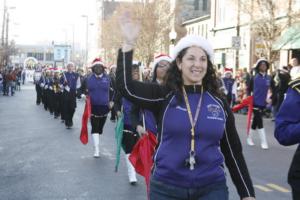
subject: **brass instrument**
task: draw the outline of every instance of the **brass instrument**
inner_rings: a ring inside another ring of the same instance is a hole
[[[55,75],[53,81],[53,89],[54,93],[58,93],[62,92],[60,86],[60,76],[59,75]]]

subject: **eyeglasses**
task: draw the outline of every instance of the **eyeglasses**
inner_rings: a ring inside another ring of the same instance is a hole
[[[171,66],[169,64],[161,65],[159,63],[157,67],[161,68],[165,68]]]

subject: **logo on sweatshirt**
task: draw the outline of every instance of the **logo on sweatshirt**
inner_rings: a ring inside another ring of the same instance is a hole
[[[207,119],[211,119],[216,120],[224,121],[224,119],[221,115],[221,113],[222,111],[220,106],[215,104],[211,104],[207,105]]]

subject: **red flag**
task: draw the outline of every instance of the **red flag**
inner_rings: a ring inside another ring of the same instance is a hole
[[[247,123],[247,134],[248,136],[251,124],[251,120],[253,109],[253,96],[250,96],[248,97],[244,99],[243,99],[241,103],[233,107],[232,110],[234,112],[238,112],[236,111],[240,110],[245,107],[248,106]]]
[[[153,163],[153,155],[155,151],[155,148],[157,144],[156,136],[148,130],[148,134],[143,135],[135,145],[129,157],[129,159],[134,167],[137,173],[144,177],[147,187],[148,198],[149,196],[150,176]]]
[[[86,98],[86,102],[84,112],[82,118],[82,125],[80,137],[80,141],[84,144],[87,144],[88,142],[88,121],[90,117],[91,113],[91,108],[90,99],[88,95]]]

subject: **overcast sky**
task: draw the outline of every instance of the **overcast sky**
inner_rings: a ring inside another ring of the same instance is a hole
[[[89,16],[89,22],[96,24],[96,0],[6,0],[8,7],[17,7],[14,9],[9,9],[11,20],[9,30],[10,39],[14,38],[18,44],[27,44],[48,43],[52,41],[56,43],[61,43],[67,41],[71,44],[73,37],[73,28],[74,26],[75,43],[80,43],[84,48],[85,44],[86,22],[86,18],[80,16],[84,14]],[[95,39],[95,35],[96,25],[89,27],[90,37],[90,42]],[[4,0],[0,0],[0,14],[1,31],[2,29],[2,24]]]

